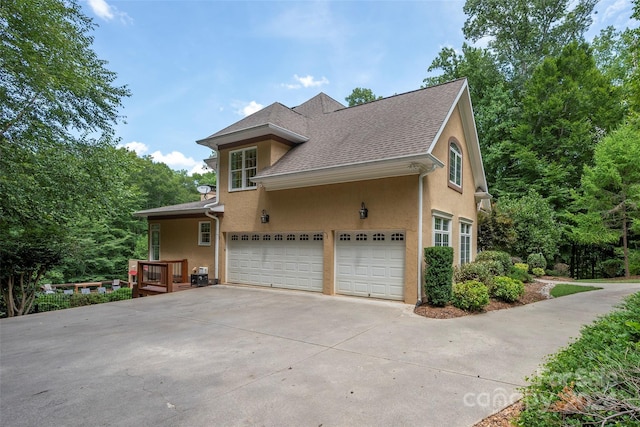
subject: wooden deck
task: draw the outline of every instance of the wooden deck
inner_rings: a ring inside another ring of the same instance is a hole
[[[160,286],[151,284],[147,284],[142,287],[138,287],[138,285],[134,284],[132,297],[135,298],[144,296],[148,296],[162,294],[167,293],[167,289],[166,286]],[[177,292],[191,289],[195,287],[188,283],[172,283],[170,292]]]

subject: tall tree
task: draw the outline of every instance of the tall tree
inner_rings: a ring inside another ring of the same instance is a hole
[[[52,267],[58,264],[69,247],[71,227],[80,213],[91,212],[96,215],[116,209],[118,198],[126,191],[112,175],[122,166],[112,157],[102,155],[104,149],[113,143],[113,127],[119,120],[118,111],[121,106],[121,98],[128,95],[128,89],[113,85],[116,77],[91,50],[93,22],[81,13],[79,5],[73,0],[44,0],[40,1],[4,0],[0,4],[0,195],[0,286],[8,317],[28,313],[32,304],[39,279]]]
[[[349,107],[366,103],[373,101],[384,98],[381,96],[377,96],[373,93],[371,89],[358,87],[353,89],[352,93],[344,99],[348,102]]]
[[[620,91],[598,70],[588,45],[574,42],[565,47],[559,56],[546,58],[536,69],[526,85],[523,100],[521,122],[513,128],[511,140],[502,141],[502,168],[497,175],[496,185],[501,193],[520,194],[532,187],[549,200],[556,210],[566,207],[570,201],[570,191],[579,187],[583,166],[591,164],[596,143],[608,132],[613,129],[621,122],[623,115],[620,99]]]
[[[488,37],[488,47],[493,52],[506,75],[520,87],[538,64],[549,55],[557,55],[562,47],[573,41],[581,41],[592,22],[591,14],[598,0],[579,0],[574,2],[567,0],[515,0],[511,1],[495,0],[466,0],[463,10],[467,16],[463,29],[464,36],[473,43]]]
[[[640,131],[632,125],[625,125],[602,140],[596,148],[593,167],[586,167],[583,174],[580,195],[575,202],[576,208],[583,211],[575,216],[578,226],[575,230],[574,237],[579,243],[592,244],[618,243],[621,239],[624,257],[625,276],[629,277],[629,248],[628,241],[630,233],[640,234],[640,162]]]

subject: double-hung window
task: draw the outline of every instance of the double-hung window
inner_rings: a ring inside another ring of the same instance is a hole
[[[451,221],[450,219],[437,216],[433,216],[433,226],[434,246],[451,246]]]
[[[471,262],[471,254],[472,224],[465,222],[460,222],[460,264],[465,264]]]
[[[211,246],[211,221],[199,221],[198,245],[203,246]]]
[[[458,189],[462,188],[462,153],[458,145],[454,142],[450,142],[449,149],[449,182],[451,187]]]
[[[257,174],[257,149],[254,147],[230,152],[230,190],[243,190],[256,188],[256,183],[250,180]]]

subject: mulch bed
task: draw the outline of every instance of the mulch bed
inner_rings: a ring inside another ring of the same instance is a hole
[[[524,305],[547,299],[549,298],[540,292],[547,284],[538,282],[525,284],[525,293],[518,301],[511,303],[507,303],[502,301],[491,299],[489,304],[482,312],[468,312],[450,305],[443,307],[434,307],[425,303],[415,308],[414,312],[419,315],[430,318],[439,319],[447,319],[477,314],[490,311],[510,308]]]
[[[510,421],[518,416],[523,409],[524,405],[520,400],[499,412],[481,421],[472,427],[514,427],[515,425]]]

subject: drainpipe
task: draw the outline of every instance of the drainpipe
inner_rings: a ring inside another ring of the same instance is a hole
[[[210,218],[214,219],[216,223],[215,230],[215,239],[214,248],[215,254],[214,273],[215,275],[214,280],[214,284],[217,284],[219,280],[219,228],[220,230],[219,223],[219,218],[216,216],[211,214],[207,211],[205,211],[205,215]],[[212,206],[218,203],[215,203],[210,205]],[[206,207],[210,207],[207,204]]]
[[[418,242],[417,259],[418,263],[417,274],[417,299],[416,306],[422,304],[422,290],[423,268],[422,264],[423,260],[422,251],[423,253],[423,200],[424,178],[436,168],[436,164],[432,164],[428,169],[421,165],[416,165],[413,167],[418,167],[421,172],[419,176],[418,185]]]

